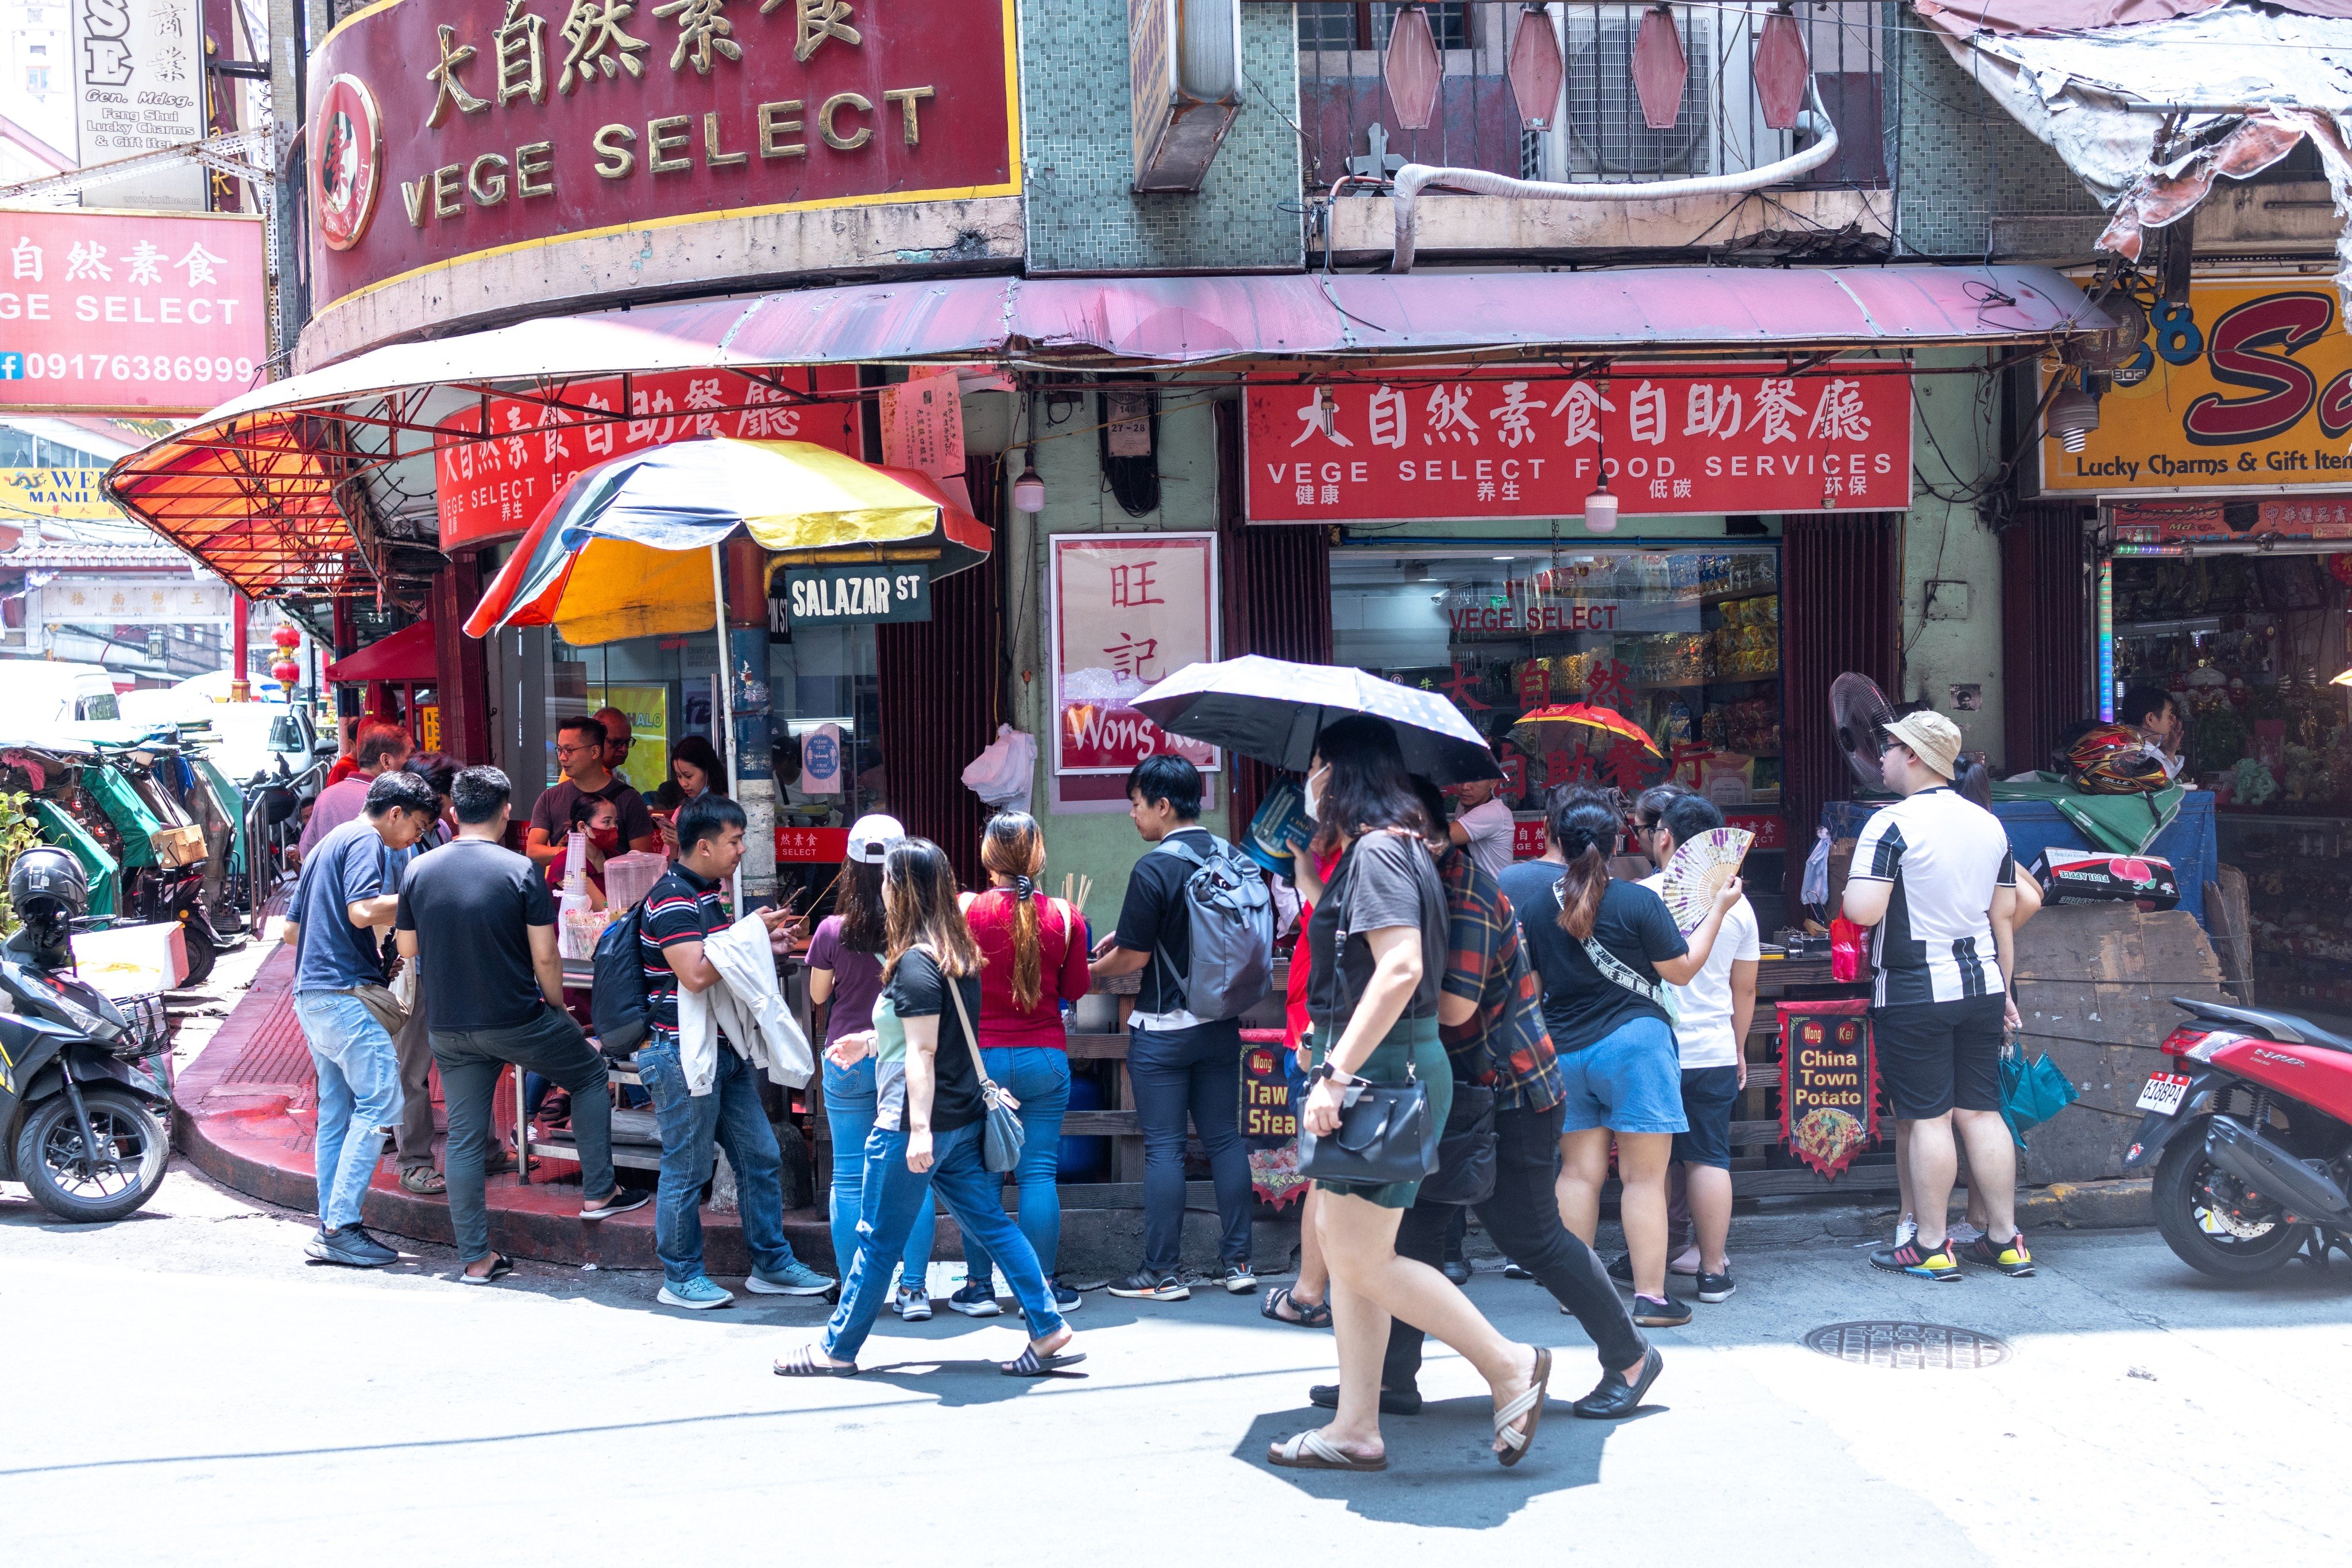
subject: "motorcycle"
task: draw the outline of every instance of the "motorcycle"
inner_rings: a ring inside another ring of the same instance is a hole
[[[172,1091],[168,1025],[160,995],[118,1005],[74,973],[63,921],[29,921],[0,946],[0,1177],[24,1183],[40,1206],[68,1222],[91,1223],[119,1219],[144,1205],[161,1185],[169,1162]]]
[[[2192,1268],[2217,1278],[2244,1279],[2270,1273],[2298,1256],[2324,1268],[2336,1247],[2352,1256],[2352,1039],[2290,1014],[2174,997],[2174,1005],[2190,1015],[2160,1046],[2179,1068],[2151,1073],[2136,1104],[2147,1113],[2124,1162],[2127,1170],[2154,1166],[2153,1200],[2158,1228],[2174,1252]]]

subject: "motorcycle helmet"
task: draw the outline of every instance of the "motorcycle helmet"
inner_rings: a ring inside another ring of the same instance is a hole
[[[74,919],[88,913],[89,889],[87,875],[79,861],[68,851],[50,846],[37,846],[18,855],[6,879],[9,901],[20,919],[29,921],[47,919]]]
[[[2074,786],[2089,794],[2115,795],[2162,791],[2170,782],[2162,760],[2137,729],[2125,725],[2101,725],[2088,731],[2066,752],[2067,771]]]

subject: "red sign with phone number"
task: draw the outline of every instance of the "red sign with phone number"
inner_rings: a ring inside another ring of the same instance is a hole
[[[1538,519],[1580,516],[1600,479],[1604,445],[1609,482],[1625,516],[1896,510],[1909,505],[1911,398],[1908,374],[1848,370],[1793,377],[1730,366],[1622,367],[1606,380],[1537,380],[1493,371],[1430,373],[1461,379],[1250,387],[1247,395],[1247,517],[1253,523]]]

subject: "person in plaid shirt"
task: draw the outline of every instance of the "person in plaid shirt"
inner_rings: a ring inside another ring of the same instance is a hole
[[[1472,1207],[1494,1243],[1546,1287],[1595,1342],[1603,1373],[1600,1384],[1570,1407],[1579,1417],[1612,1419],[1632,1415],[1662,1368],[1662,1356],[1645,1341],[1594,1252],[1562,1223],[1555,1196],[1554,1172],[1564,1092],[1542,1012],[1539,984],[1522,947],[1517,923],[1496,878],[1445,836],[1443,797],[1428,780],[1415,778],[1429,820],[1439,825],[1429,843],[1445,891],[1449,916],[1448,961],[1441,989],[1440,1026],[1457,1085],[1486,1087],[1496,1093],[1496,1182],[1491,1196]],[[1394,1321],[1384,1363],[1381,1409],[1407,1415],[1421,1408],[1417,1382],[1424,1335],[1401,1320]],[[1437,1267],[1454,1205],[1423,1200],[1405,1214],[1396,1242],[1398,1254]],[[1335,1385],[1311,1390],[1315,1404],[1336,1405]]]

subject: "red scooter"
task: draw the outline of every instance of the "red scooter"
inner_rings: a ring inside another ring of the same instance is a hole
[[[2154,1165],[2153,1199],[2158,1226],[2175,1253],[2196,1269],[2219,1278],[2247,1279],[2273,1271],[2299,1255],[2324,1268],[2336,1247],[2352,1256],[2352,1040],[2290,1014],[2173,998],[2192,1018],[2172,1031],[2160,1047],[2178,1068],[2151,1074],[2137,1102],[2147,1115],[2124,1161],[2128,1169]]]

